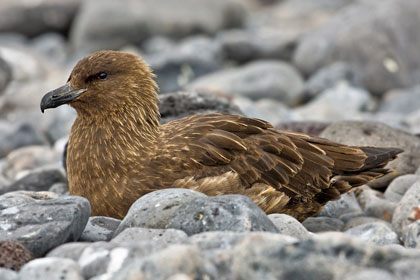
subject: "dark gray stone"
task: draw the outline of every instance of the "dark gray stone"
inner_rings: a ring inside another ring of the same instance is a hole
[[[7,123],[0,123],[0,158],[6,156],[12,151],[18,148],[31,145],[47,145],[48,141],[30,124],[26,123],[23,123],[19,125],[15,125]]]
[[[241,96],[250,98],[254,100],[269,98],[283,102],[289,105],[296,105],[302,100],[303,81],[301,76],[293,66],[284,62],[273,60],[262,60],[249,63],[241,67],[227,69],[221,70],[199,78],[185,87],[189,89],[199,90],[206,90],[233,96]]]
[[[53,192],[60,195],[68,195],[69,193],[69,188],[67,183],[55,183],[50,187],[48,191]]]
[[[202,33],[213,34],[221,29],[241,26],[245,16],[244,6],[240,2],[222,0],[199,2],[191,0],[184,0],[175,2],[168,0],[158,2],[149,0],[136,1],[126,0],[122,3],[109,0],[90,0],[83,2],[80,12],[76,18],[71,31],[71,43],[77,49],[97,50],[102,49],[116,49],[129,44],[138,44],[148,37],[159,35],[175,38],[182,38],[192,34]],[[106,17],[102,15],[111,15]]]
[[[2,221],[0,224],[0,241],[7,240],[17,241],[26,247],[38,257],[43,255],[49,250],[67,241],[76,241],[80,236],[88,220],[90,212],[90,206],[88,200],[84,198],[74,196],[60,197],[53,193],[49,192],[32,192],[20,191],[5,194],[0,197],[0,203],[1,207],[0,214]]]
[[[122,232],[112,239],[112,242],[115,242],[119,244],[130,242],[148,241],[151,240],[155,241],[159,243],[168,245],[185,243],[187,239],[187,234],[181,230],[171,229],[158,229],[140,228],[137,227],[133,228],[127,228]]]
[[[330,140],[349,145],[383,147],[392,147],[404,149],[404,152],[398,155],[398,158],[387,165],[387,168],[395,169],[399,175],[414,173],[418,166],[420,166],[420,139],[403,131],[391,127],[381,123],[373,122],[351,121],[342,121],[331,124],[319,135]],[[395,174],[390,174],[390,178],[396,177]]]
[[[401,199],[397,206],[395,210],[392,218],[392,222],[393,228],[397,231],[400,236],[405,231],[407,226],[419,218],[420,192],[420,181],[417,181],[410,187]]]
[[[414,248],[420,249],[420,220],[418,220],[406,226],[404,233],[403,231],[402,239],[405,247]]]
[[[8,192],[24,190],[22,191],[48,191],[53,184],[59,183],[63,183],[67,182],[66,178],[61,170],[57,169],[43,169],[45,170],[32,171],[32,172],[4,188],[0,189],[0,195]]]
[[[210,93],[200,92],[195,92],[181,91],[179,92],[163,94],[159,95],[160,101],[159,108],[161,116],[161,123],[166,123],[170,121],[195,114],[208,114],[212,113],[235,114],[242,114],[241,110],[226,99]]]
[[[12,1],[14,0],[5,0],[0,2],[0,32],[18,32],[31,37],[46,32],[57,32],[66,33],[70,26],[72,20],[77,11],[80,1],[81,0],[66,0],[62,1],[46,0],[35,2],[29,2],[22,0]]]
[[[372,223],[368,223],[353,227],[344,232],[344,233],[354,236],[363,241],[371,242],[379,245],[398,244],[400,243],[396,232],[394,232],[390,224],[383,222],[374,222]]]
[[[384,193],[384,197],[388,200],[394,202],[399,202],[405,193],[416,181],[420,181],[420,175],[411,174],[407,174],[407,175],[400,176],[394,179],[387,188]]]
[[[305,98],[311,99],[326,90],[332,88],[341,83],[346,83],[354,87],[363,88],[362,78],[357,70],[353,67],[347,63],[343,62],[335,62],[335,63],[328,65],[314,73],[306,82],[304,88]]]
[[[48,258],[42,258],[36,259],[30,262],[23,266],[19,273],[19,279],[24,280],[40,280],[49,279],[72,280],[84,280],[79,265],[74,261],[70,259],[58,258],[46,257]]]
[[[111,240],[114,232],[120,224],[121,220],[109,217],[97,216],[90,216],[89,219],[83,232],[78,241],[96,242],[97,241],[107,241]]]
[[[311,235],[310,234],[306,228],[297,220],[295,218],[285,214],[269,214],[268,217],[278,229],[280,234],[288,235],[299,239],[303,239],[308,237]]]
[[[320,232],[331,231],[341,231],[344,227],[344,223],[340,220],[335,218],[327,217],[323,217],[319,216],[321,217],[310,217],[308,218],[302,223],[305,228],[310,232],[316,233]]]
[[[294,62],[303,73],[309,74],[335,61],[344,61],[355,67],[363,78],[363,82],[370,91],[379,94],[394,88],[403,88],[417,84],[420,67],[419,59],[416,55],[420,42],[420,38],[412,35],[417,32],[415,27],[420,24],[420,17],[416,11],[418,4],[417,0],[410,0],[402,2],[397,0],[378,1],[360,1],[335,15],[334,19],[328,22],[325,26],[310,34],[301,40],[294,55]]]
[[[341,215],[352,213],[362,213],[362,210],[353,192],[341,195],[339,199],[330,201],[326,203],[321,212],[316,215],[320,216],[340,219]]]

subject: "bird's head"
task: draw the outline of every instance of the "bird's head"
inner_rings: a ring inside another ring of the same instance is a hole
[[[43,113],[45,109],[51,108],[55,108],[63,104],[68,104],[76,109],[78,114],[99,115],[106,115],[118,111],[123,111],[130,107],[137,107],[139,108],[151,106],[153,110],[157,110],[157,86],[153,79],[154,76],[146,63],[135,55],[118,51],[99,51],[80,60],[72,71],[66,84],[46,94],[42,99],[40,106]]]

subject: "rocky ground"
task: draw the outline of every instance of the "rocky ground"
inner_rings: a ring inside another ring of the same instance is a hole
[[[173,280],[202,279],[385,279],[420,279],[420,58],[420,3],[416,0],[313,0],[217,0],[207,1],[185,0],[119,0],[2,0],[0,4],[0,279],[169,279]],[[90,205],[86,199],[69,195],[63,164],[63,153],[75,112],[65,106],[40,114],[39,105],[42,94],[63,84],[78,59],[98,49],[119,49],[140,54],[155,71],[160,88],[162,123],[198,112],[240,113],[270,121],[279,128],[300,131],[353,145],[392,146],[406,150],[390,166],[396,172],[327,204],[321,213],[301,223],[289,216],[280,214],[267,215],[246,197],[235,195],[211,197],[189,190],[171,189],[154,192],[139,199],[122,221],[105,217],[90,217]]]

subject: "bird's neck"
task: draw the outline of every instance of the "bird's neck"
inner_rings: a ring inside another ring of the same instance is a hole
[[[70,193],[83,196],[91,200],[96,196],[99,200],[98,192],[103,197],[123,192],[130,185],[130,172],[142,166],[146,166],[151,156],[155,153],[156,145],[159,135],[159,115],[153,110],[145,113],[146,109],[137,107],[133,109],[126,108],[120,112],[113,112],[103,117],[88,117],[79,114],[74,123],[70,135],[67,158],[67,165]]]

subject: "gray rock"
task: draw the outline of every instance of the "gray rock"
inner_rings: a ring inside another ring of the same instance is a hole
[[[370,91],[380,94],[391,88],[403,88],[418,83],[419,64],[415,54],[420,44],[420,39],[411,35],[416,31],[415,26],[420,25],[420,16],[415,12],[418,4],[417,0],[412,0],[401,2],[397,0],[378,1],[361,1],[336,14],[335,18],[329,22],[322,28],[310,34],[300,41],[294,56],[294,60],[299,69],[306,74],[311,73],[334,61],[345,61],[354,66],[364,79],[364,83]]]
[[[339,84],[346,83],[356,88],[363,88],[362,78],[357,70],[353,67],[347,63],[343,62],[335,62],[322,68],[317,71],[306,81],[304,89],[305,94],[305,98],[311,99],[321,93],[328,89],[333,88]]]
[[[378,111],[383,112],[387,112],[395,114],[409,114],[414,112],[419,109],[417,103],[420,98],[420,84],[412,88],[401,90],[392,90],[386,93],[383,99],[382,103],[378,109]]]
[[[316,233],[320,232],[331,231],[340,231],[344,228],[344,223],[340,220],[335,218],[327,217],[323,217],[319,216],[321,217],[310,217],[308,218],[302,223],[305,228],[310,232]]]
[[[194,200],[200,197],[207,197],[202,193],[187,189],[165,189],[152,192],[141,197],[137,201],[133,203],[124,219],[114,233],[114,237],[125,229],[129,227],[157,228],[163,229],[168,228],[168,224],[172,217],[176,215],[179,207],[186,203],[190,203]]]
[[[77,49],[97,50],[102,49],[117,49],[128,44],[139,44],[145,39],[153,35],[160,35],[175,38],[180,38],[197,33],[214,34],[220,29],[240,26],[244,20],[245,10],[240,2],[222,0],[201,2],[186,0],[175,2],[166,0],[157,2],[148,0],[136,1],[125,0],[123,4],[109,0],[105,1],[99,0],[89,0],[82,3],[80,12],[76,18],[71,31],[71,43]],[[105,14],[112,15],[107,17],[102,16]]]
[[[18,148],[26,146],[35,145],[47,145],[48,143],[46,139],[30,124],[26,123],[15,125],[10,123],[0,122],[0,158],[6,156],[12,151]]]
[[[281,101],[289,105],[296,105],[301,101],[302,97],[303,83],[302,78],[294,67],[284,62],[272,60],[263,60],[252,62],[241,67],[227,69],[215,72],[197,79],[185,87],[189,89],[202,90],[206,90],[234,96],[241,96],[250,98],[254,100],[265,98],[270,98]]]
[[[52,59],[57,62],[65,63],[67,58],[67,45],[66,38],[59,34],[55,33],[44,33],[34,38],[31,42],[31,47],[41,54],[47,58]]]
[[[224,31],[217,34],[216,40],[220,42],[226,59],[236,61],[242,63],[260,59],[273,59],[290,60],[297,40],[297,33],[286,33],[275,28],[263,27],[262,28],[252,29],[237,29]]]
[[[355,88],[344,82],[326,90],[308,103],[296,109],[295,112],[299,114],[303,119],[307,119],[321,121],[328,121],[335,120],[335,121],[347,119],[353,119],[362,112],[368,110],[372,105],[373,100],[370,95],[366,90],[359,88]]]
[[[221,231],[211,231],[207,232],[204,232],[193,235],[188,238],[188,242],[192,244],[196,245],[202,250],[206,252],[217,250],[229,250],[248,236],[261,235],[268,234],[266,235],[271,235],[274,233],[264,232],[243,232]],[[289,238],[288,236],[284,235],[285,239]]]
[[[405,247],[414,248],[420,249],[420,220],[416,221],[407,225],[404,232],[403,231],[402,239]]]
[[[0,267],[0,279],[3,280],[19,280],[18,273],[12,270],[5,268]]]
[[[310,234],[306,228],[297,220],[295,218],[285,214],[269,214],[268,217],[278,229],[280,234],[288,235],[299,239],[303,239],[308,237],[311,235]]]
[[[152,68],[154,73],[157,75],[156,79],[161,93],[165,93],[179,90],[194,79],[214,71],[220,69],[222,65],[222,49],[220,44],[216,41],[204,36],[194,36],[186,39],[177,44],[171,46],[160,51],[154,50],[144,55],[144,58]]]
[[[317,136],[330,124],[329,122],[313,121],[286,121],[282,120],[282,121],[276,124],[276,129],[293,131],[306,134],[313,136]]]
[[[20,177],[20,176],[28,174],[29,171],[39,169],[40,167],[47,166],[55,165],[56,166],[60,159],[60,155],[57,154],[54,150],[47,146],[30,146],[17,149],[8,154],[5,161],[1,171],[6,179],[14,181]]]
[[[9,64],[0,56],[0,96],[5,88],[6,90],[7,85],[8,85],[12,78],[12,70]]]
[[[58,246],[53,249],[47,253],[46,257],[55,257],[60,258],[71,259],[77,262],[85,249],[91,246],[91,243],[83,242],[70,242]]]
[[[72,260],[68,259],[47,257],[48,258],[40,258],[32,261],[28,263],[20,270],[19,275],[20,280],[37,280],[52,279],[75,280],[84,280],[80,268],[78,264]]]
[[[187,234],[181,230],[171,229],[155,229],[141,228],[135,227],[137,228],[127,228],[122,232],[112,239],[112,242],[120,243],[130,242],[147,241],[152,240],[165,245],[178,244],[184,243],[187,239]]]
[[[406,280],[414,280],[419,278],[420,272],[420,268],[418,265],[418,258],[417,260],[413,259],[408,259],[410,260],[400,260],[395,262],[391,265],[391,269],[393,273],[396,277],[397,279]]]
[[[109,241],[112,237],[114,232],[119,225],[121,220],[109,217],[95,216],[91,216],[89,219],[83,232],[78,241],[96,242],[97,241]]]
[[[189,116],[195,114],[208,114],[212,113],[235,114],[242,114],[241,110],[226,99],[210,93],[200,92],[195,92],[181,91],[179,92],[163,94],[159,95],[160,100],[159,109],[161,116],[161,123],[166,123],[173,120]]]
[[[392,217],[395,209],[397,205],[397,203],[389,201],[385,199],[383,193],[375,190],[373,190],[366,186],[364,186],[358,189],[363,190],[358,196],[357,198],[364,212],[367,216],[376,217],[386,221],[391,222]]]
[[[415,220],[419,219],[420,191],[420,181],[415,182],[407,191],[402,198],[398,204],[394,212],[392,219],[392,223],[393,227],[398,233],[400,235],[405,231],[407,226]]]
[[[69,193],[69,188],[67,183],[55,183],[50,187],[48,191],[51,192],[53,192],[60,195],[68,195]]]
[[[344,232],[348,234],[356,237],[361,240],[374,243],[378,245],[398,244],[400,243],[398,237],[397,233],[393,231],[393,230],[389,224],[382,222],[375,222],[373,223],[368,223],[353,227]]]
[[[33,171],[11,184],[5,187],[0,189],[0,194],[3,194],[7,192],[18,191],[22,190],[27,191],[48,191],[51,186],[56,183],[63,183],[67,181],[61,170],[57,169],[45,169],[43,170]]]
[[[17,241],[26,247],[37,256],[41,256],[54,247],[67,241],[74,241],[79,238],[87,222],[90,212],[90,207],[89,203],[85,198],[73,196],[65,197],[58,197],[56,194],[48,192],[30,192],[21,191],[4,194],[0,198],[1,207],[0,214],[2,218],[0,225],[0,241],[7,240]]]
[[[341,195],[339,199],[330,201],[326,203],[322,210],[316,216],[320,216],[340,219],[341,215],[352,213],[361,213],[362,211],[358,202],[353,192]]]
[[[398,155],[398,158],[387,165],[387,168],[395,169],[399,175],[409,174],[414,172],[420,164],[420,139],[403,131],[388,126],[384,124],[372,122],[352,121],[340,121],[332,124],[323,131],[320,136],[330,140],[349,145],[384,147],[392,147],[404,149],[404,152]],[[391,178],[396,176],[391,174]]]
[[[405,193],[415,182],[420,180],[420,175],[408,174],[406,175],[400,176],[394,179],[384,192],[384,197],[388,200],[394,202],[399,202]]]
[[[389,280],[394,280],[395,276],[389,272],[383,269],[369,268],[365,268],[361,270],[351,271],[350,272],[345,274],[341,279],[346,280],[370,280],[374,279]]]
[[[134,260],[129,264],[119,267],[113,271],[109,271],[101,277],[108,279],[120,280],[127,279],[143,279],[147,280],[162,279],[168,279],[172,276],[185,274],[191,276],[193,275],[196,279],[219,279],[217,276],[217,271],[212,263],[202,257],[197,247],[190,245],[173,245],[163,250],[159,251],[144,258]]]
[[[71,22],[77,11],[80,1],[81,0],[67,0],[63,1],[43,0],[35,3],[22,0],[15,1],[11,0],[1,1],[0,10],[0,32],[18,32],[26,35],[32,37],[42,33],[55,31],[64,33],[68,31]]]
[[[351,228],[356,227],[361,225],[374,223],[381,222],[388,224],[388,223],[383,220],[379,219],[379,218],[363,216],[355,216],[355,217],[348,219],[345,223],[345,227],[344,225],[343,231],[346,231]]]
[[[47,111],[43,116],[44,120],[43,120],[45,124],[42,126],[42,130],[47,137],[52,141],[50,142],[55,142],[64,136],[68,138],[71,128],[72,124],[73,124],[76,117],[76,111],[69,106],[62,106],[53,110]]]

